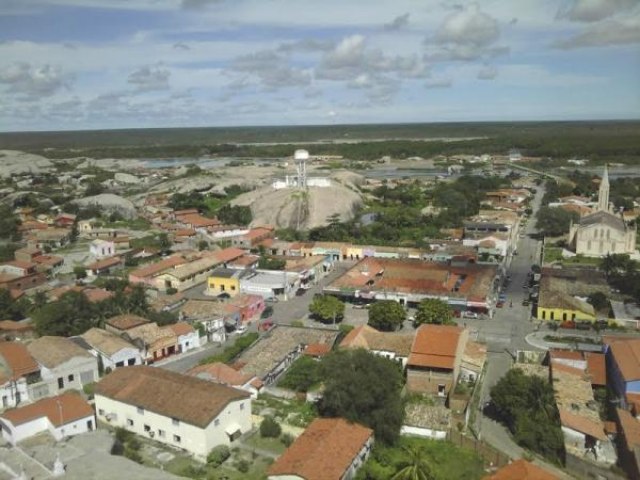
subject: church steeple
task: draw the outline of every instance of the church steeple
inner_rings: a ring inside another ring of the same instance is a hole
[[[605,163],[604,172],[600,184],[598,198],[598,211],[609,211],[609,193],[610,185],[609,187],[608,169]]]

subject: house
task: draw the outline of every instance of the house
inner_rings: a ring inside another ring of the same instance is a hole
[[[232,367],[220,362],[215,362],[196,366],[187,371],[185,374],[213,382],[244,390],[250,393],[251,397],[256,399],[263,386],[263,382],[254,375],[242,373]]]
[[[14,258],[19,261],[33,263],[33,259],[38,256],[42,255],[43,252],[39,249],[34,247],[26,247],[19,249],[14,252]]]
[[[178,346],[178,352],[181,353],[200,347],[200,337],[199,332],[186,322],[179,322],[168,326],[173,332],[177,338]]]
[[[457,326],[424,324],[417,329],[407,364],[407,389],[412,392],[428,394],[446,398],[455,385],[459,376],[463,355],[468,339],[468,330]]]
[[[269,468],[267,474],[268,480],[291,480],[295,479],[314,480],[351,480],[360,466],[365,463],[372,448],[374,439],[372,430],[359,424],[349,422],[341,418],[321,418],[313,421],[307,428]]]
[[[231,296],[237,295],[240,291],[240,280],[249,273],[243,270],[219,267],[212,271],[207,280],[207,288],[204,294],[216,296],[225,293]]]
[[[93,355],[97,357],[102,364],[103,368],[112,370],[119,367],[138,365],[143,363],[141,353],[139,349],[119,336],[109,331],[97,328],[92,328],[78,337],[71,337],[74,341],[79,340],[78,344],[87,350]]]
[[[96,428],[95,414],[92,407],[76,392],[67,392],[57,396],[43,399],[31,404],[6,411],[0,415],[0,423],[2,427],[2,435],[5,440],[15,446],[19,442],[38,434],[47,431],[57,440],[91,431]]]
[[[399,362],[403,368],[406,366],[411,350],[414,339],[414,334],[405,334],[385,332],[381,332],[368,325],[361,325],[350,331],[344,338],[340,344],[340,348],[363,348],[385,358]]]
[[[110,274],[114,271],[123,267],[124,263],[122,257],[112,257],[104,258],[95,262],[89,264],[85,266],[86,272],[88,277],[92,277],[101,275],[106,274]]]
[[[518,459],[499,469],[492,474],[486,476],[481,480],[559,480],[561,478],[536,465],[524,459]]]
[[[32,338],[35,334],[35,328],[33,324],[30,320],[17,321],[9,320],[2,320],[0,323],[0,336],[5,339],[9,338],[12,339],[23,339]]]
[[[129,275],[129,282],[133,284],[141,283],[151,286],[156,286],[156,278],[169,269],[188,263],[188,261],[183,255],[172,255],[152,264],[146,265],[133,271]]]
[[[400,431],[401,435],[409,435],[435,439],[440,440],[446,439],[450,432],[451,424],[452,410],[442,405],[428,405],[422,402],[407,402],[405,409],[405,414],[403,424]]]
[[[240,294],[229,299],[228,304],[237,307],[240,313],[240,321],[243,323],[249,322],[263,312],[265,308],[265,302],[263,297],[258,295]]]
[[[90,244],[89,250],[90,255],[97,259],[113,256],[116,252],[116,248],[114,242],[106,240],[100,239],[94,239]]]
[[[55,226],[64,228],[71,227],[76,221],[76,215],[63,213],[60,213],[54,220],[53,222]]]
[[[0,344],[0,395],[2,399],[2,408],[14,407],[25,401],[29,401],[29,397],[27,384],[40,380],[40,367],[30,354],[25,345],[18,342],[10,342],[2,341]]]
[[[257,227],[252,229],[251,229],[246,233],[242,235],[236,237],[232,239],[232,245],[238,247],[243,248],[250,249],[254,247],[261,242],[268,238],[274,238],[274,229],[267,227]]]
[[[33,341],[27,345],[28,351],[40,366],[41,382],[29,386],[29,395],[36,399],[56,394],[69,389],[82,390],[83,385],[98,381],[98,366],[96,358],[68,338],[53,336],[43,336]]]
[[[219,445],[228,445],[239,436],[252,428],[250,394],[244,391],[193,377],[150,366],[136,366],[118,369],[103,378],[95,389],[95,402],[98,419],[114,427],[121,427],[132,432],[187,451],[203,462],[211,449]]]
[[[179,309],[179,316],[181,320],[186,321],[195,326],[202,324],[207,336],[207,341],[220,342],[224,342],[226,339],[225,323],[235,326],[239,324],[240,318],[240,313],[239,309],[225,302],[214,300],[199,300],[189,299]]]
[[[148,319],[132,314],[122,314],[105,320],[105,329],[118,335],[120,335],[126,332],[130,329],[134,328],[140,325],[146,324],[150,322]]]
[[[154,322],[149,322],[128,329],[121,337],[134,344],[141,352],[144,362],[149,364],[175,354],[180,353],[180,348],[178,342],[178,337],[170,326],[160,327]]]
[[[276,271],[260,270],[249,274],[240,278],[240,291],[243,293],[262,296],[265,299],[282,297],[286,300],[288,296],[292,296],[299,287],[300,284],[299,275],[295,273]]]
[[[606,350],[608,373],[609,385],[620,401],[620,405],[624,408],[630,403],[628,397],[631,394],[640,394],[640,339],[636,338],[604,337],[603,340],[608,349]]]
[[[619,447],[620,465],[626,472],[629,478],[635,479],[640,477],[640,420],[624,409],[616,408],[617,425],[618,435],[616,440]]]
[[[71,231],[67,229],[59,228],[48,228],[44,230],[37,230],[34,235],[33,239],[36,247],[43,250],[45,246],[53,248],[58,248],[64,246],[70,241]]]
[[[574,351],[566,350],[552,349],[548,352],[550,369],[553,371],[554,365],[561,365],[581,371],[589,378],[593,389],[606,388],[607,384],[607,379],[605,359],[605,355],[597,352]]]

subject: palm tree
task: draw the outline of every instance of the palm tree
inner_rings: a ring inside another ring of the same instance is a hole
[[[436,480],[430,465],[427,462],[421,449],[413,446],[403,446],[402,448],[408,457],[401,465],[401,469],[395,473],[391,480]]]

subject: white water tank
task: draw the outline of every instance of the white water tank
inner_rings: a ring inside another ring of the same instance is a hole
[[[309,159],[309,152],[303,149],[299,149],[294,152],[294,159],[297,161],[305,161]]]

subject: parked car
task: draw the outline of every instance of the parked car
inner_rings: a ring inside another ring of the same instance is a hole
[[[466,310],[463,314],[463,317],[466,318],[473,319],[477,319],[479,318],[479,314],[475,312],[467,311]]]
[[[261,317],[262,319],[266,319],[272,316],[274,311],[272,306],[266,306],[262,313],[261,312]]]
[[[523,306],[528,306],[530,305],[530,301],[528,299],[524,299],[522,303]]]
[[[306,293],[306,289],[304,288],[299,288],[296,292],[296,296],[301,296],[305,294]]]
[[[504,302],[503,301],[499,301],[496,303],[496,307],[498,308],[502,308],[504,306]]]
[[[235,334],[241,335],[247,332],[248,328],[246,325],[239,325],[234,331]]]
[[[576,327],[576,323],[572,321],[563,321],[565,322],[561,322],[559,326],[560,328],[569,329],[575,329]]]

